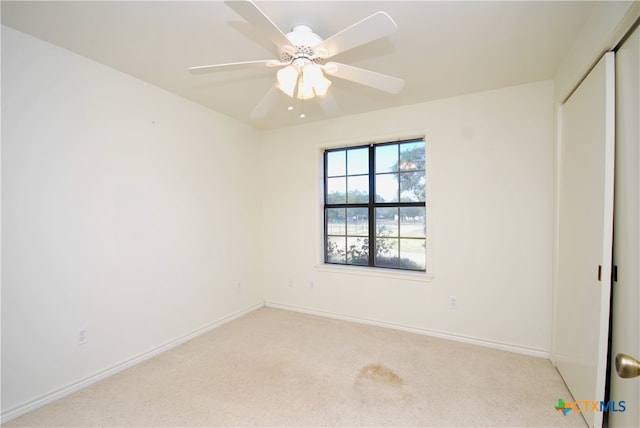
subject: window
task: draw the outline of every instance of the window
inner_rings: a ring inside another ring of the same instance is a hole
[[[324,154],[324,207],[325,263],[389,268],[422,271],[426,271],[426,154],[424,139],[415,139],[406,141],[333,149],[327,149]]]

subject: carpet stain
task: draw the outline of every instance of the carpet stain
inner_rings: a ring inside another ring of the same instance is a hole
[[[377,383],[381,383],[391,385],[401,385],[405,382],[395,373],[391,370],[381,365],[377,364],[372,364],[366,366],[362,368],[356,380],[363,380],[365,379],[373,381]]]
[[[381,406],[385,407],[402,405],[406,400],[406,394],[403,387],[404,383],[403,379],[390,369],[379,364],[373,364],[365,366],[361,369],[356,377],[353,387],[353,391],[357,400],[364,405],[369,406]]]

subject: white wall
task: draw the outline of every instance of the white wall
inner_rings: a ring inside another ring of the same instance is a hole
[[[546,81],[536,83],[268,132],[264,134],[263,177],[265,299],[269,305],[368,321],[426,332],[478,339],[488,344],[546,356],[550,350],[553,192],[553,84]],[[429,145],[431,194],[433,281],[426,282],[331,271],[317,267],[321,242],[319,196],[321,179],[316,167],[320,160],[320,148],[337,142],[364,143],[387,138],[414,135],[419,131],[423,132]],[[458,309],[447,309],[450,295],[458,297]]]
[[[258,182],[259,148],[255,132],[246,126],[138,80],[2,26],[2,406],[3,416],[67,387],[240,312],[263,301],[261,263],[261,223],[255,215],[260,203]],[[89,343],[76,346],[76,329],[87,327]]]

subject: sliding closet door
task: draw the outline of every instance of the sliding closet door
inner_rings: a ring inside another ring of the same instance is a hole
[[[625,42],[616,53],[616,186],[614,246],[614,262],[618,267],[617,279],[612,288],[612,301],[611,400],[617,403],[625,401],[625,411],[612,412],[608,414],[609,427],[640,427],[640,377],[630,378],[622,378],[616,373],[615,356],[623,353],[640,360],[640,160],[640,27]]]
[[[554,315],[554,362],[576,401],[604,401],[607,366],[607,354],[611,274],[613,225],[614,135],[614,53],[607,53],[560,109],[560,139],[558,167],[558,188]],[[591,427],[602,425],[602,413],[585,408],[582,414]]]

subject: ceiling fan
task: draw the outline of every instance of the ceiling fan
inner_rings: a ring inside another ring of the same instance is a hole
[[[336,62],[324,62],[329,58],[351,49],[389,35],[397,29],[397,25],[387,13],[380,11],[354,24],[326,39],[322,38],[306,25],[295,25],[290,33],[285,34],[250,0],[233,0],[224,2],[247,21],[263,32],[278,48],[278,59],[260,60],[189,67],[189,72],[193,74],[202,74],[248,67],[269,68],[278,68],[276,81],[251,114],[253,120],[264,118],[277,102],[281,92],[293,99],[307,100],[317,98],[322,109],[329,116],[336,114],[339,108],[328,90],[332,82],[326,77],[335,77],[350,81],[393,94],[399,93],[405,82],[399,78]],[[289,109],[294,109],[290,104]]]

